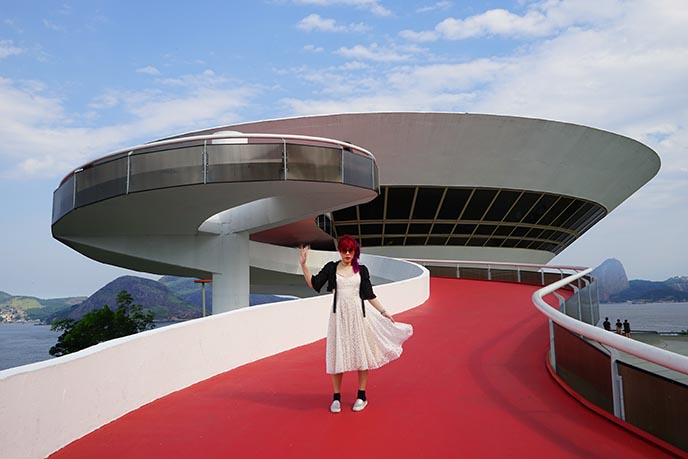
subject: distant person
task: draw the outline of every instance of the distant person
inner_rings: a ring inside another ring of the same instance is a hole
[[[608,318],[609,317],[605,317],[605,319],[603,323],[603,326],[606,331],[611,331],[611,324]]]
[[[623,325],[620,320],[621,319],[617,319],[615,326],[616,326],[616,332],[617,334],[622,335],[622,331]]]
[[[413,333],[412,325],[396,323],[391,315],[384,308],[373,292],[369,271],[365,266],[358,263],[361,248],[351,235],[344,235],[339,239],[338,246],[340,261],[327,263],[318,274],[312,276],[306,264],[309,247],[301,247],[299,260],[307,285],[318,291],[327,284],[327,291],[335,290],[329,321],[326,346],[326,372],[332,375],[334,397],[329,411],[338,414],[341,410],[341,399],[340,392],[343,373],[349,371],[358,371],[358,393],[352,411],[362,411],[368,403],[365,393],[369,370],[378,368],[399,357],[402,353],[402,345]],[[366,308],[364,300],[370,304],[373,308]]]
[[[629,338],[631,337],[631,329],[629,321],[626,318],[623,323],[623,327],[624,335],[625,336]]]

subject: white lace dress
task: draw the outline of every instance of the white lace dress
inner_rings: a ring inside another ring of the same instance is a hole
[[[337,275],[336,287],[337,293],[336,313],[331,313],[328,327],[326,361],[327,373],[334,374],[349,371],[379,368],[402,355],[402,344],[414,333],[410,324],[395,323],[380,314],[374,307],[366,303],[366,318],[363,314],[359,292],[361,276],[357,273],[351,276]]]

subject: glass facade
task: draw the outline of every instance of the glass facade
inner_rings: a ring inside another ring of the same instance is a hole
[[[437,187],[409,186],[383,186],[378,197],[369,203],[333,212],[333,221],[337,235],[351,234],[359,238],[363,246],[456,246],[520,248],[546,251],[557,254],[607,214],[606,209],[596,203],[576,198],[548,193],[491,188]]]

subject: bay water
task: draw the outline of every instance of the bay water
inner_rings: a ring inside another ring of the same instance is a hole
[[[51,331],[49,325],[40,325],[29,323],[0,323],[0,370],[54,358],[48,352],[51,346],[55,345],[60,332]],[[600,304],[600,312],[601,322],[608,316],[613,325],[618,318],[622,321],[629,320],[633,331],[652,331],[672,333],[688,330],[688,303],[646,303],[642,304],[624,303]],[[170,323],[156,323],[157,328]]]

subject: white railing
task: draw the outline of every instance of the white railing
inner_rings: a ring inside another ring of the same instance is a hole
[[[688,374],[688,357],[675,353],[615,334],[572,318],[560,312],[545,302],[543,297],[565,286],[590,273],[591,269],[585,270],[556,282],[534,292],[532,299],[537,308],[550,319],[566,329],[589,339],[635,356],[650,362],[655,363],[684,374]]]

